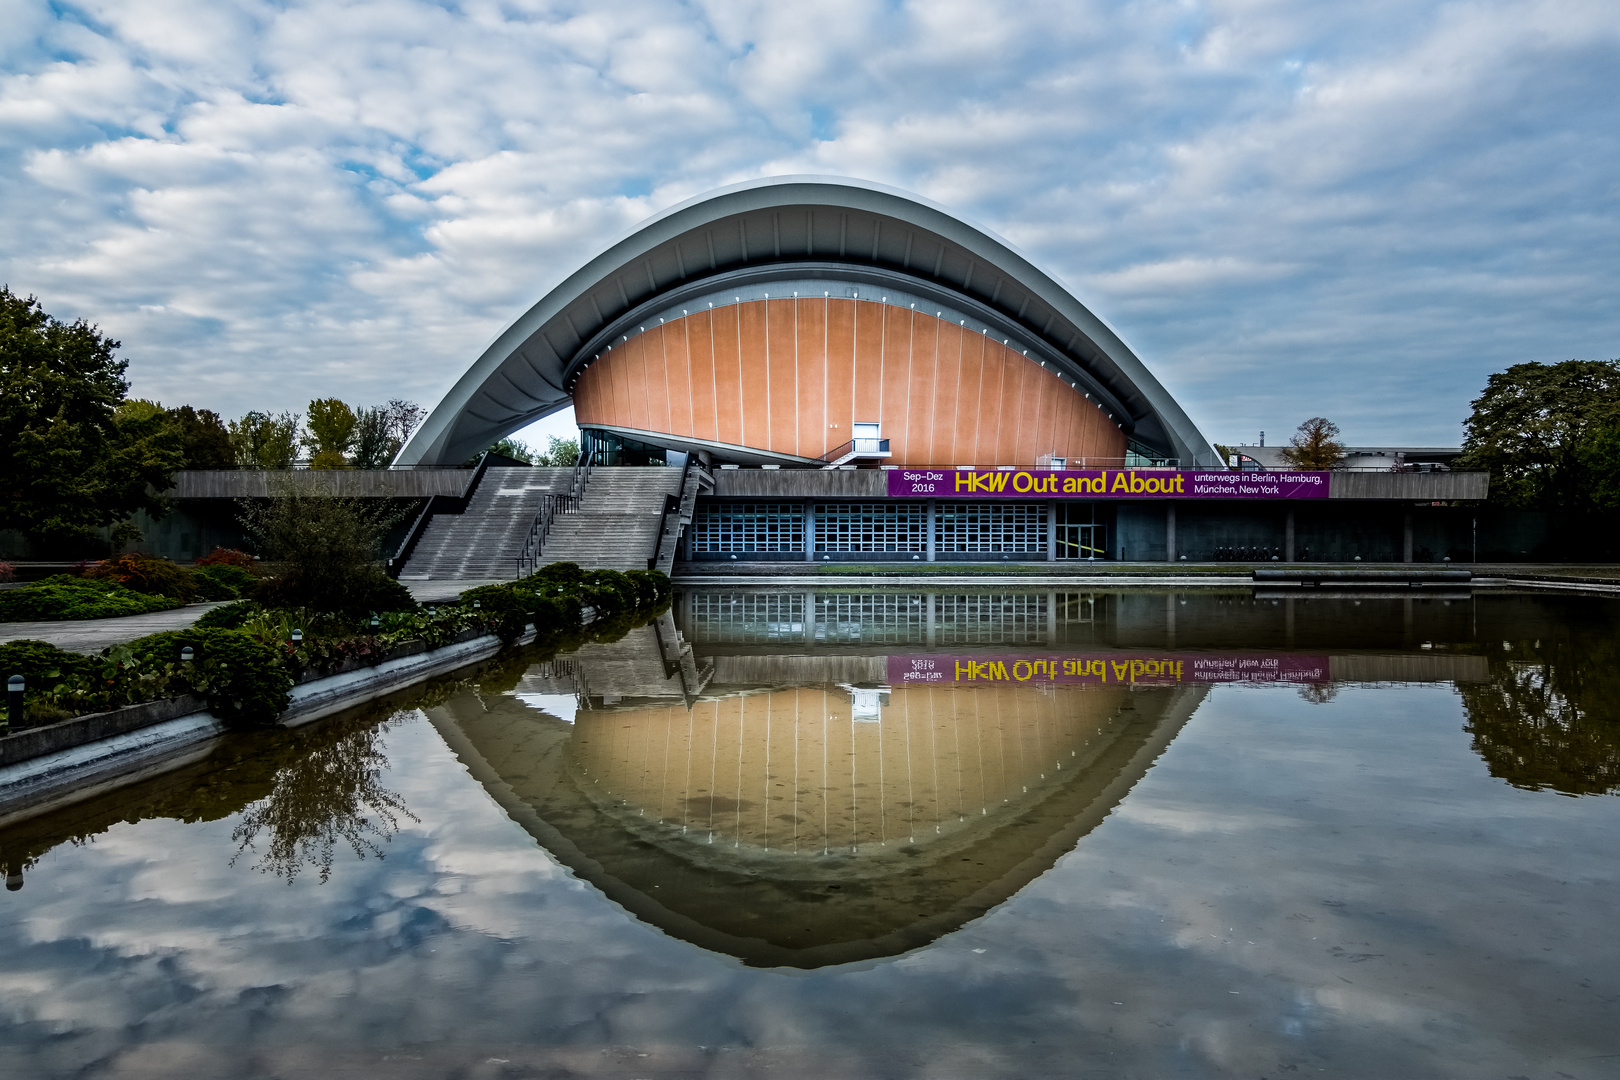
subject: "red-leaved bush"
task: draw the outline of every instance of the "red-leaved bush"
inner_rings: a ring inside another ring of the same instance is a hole
[[[197,559],[194,565],[198,567],[221,565],[233,566],[256,573],[258,564],[254,556],[241,550],[221,547],[216,547],[213,551]]]

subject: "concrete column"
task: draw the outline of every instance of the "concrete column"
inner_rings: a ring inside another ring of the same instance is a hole
[[[1046,505],[1047,539],[1046,561],[1050,562],[1055,561],[1056,535],[1056,501],[1048,500]]]
[[[1295,509],[1291,505],[1286,509],[1285,528],[1284,561],[1290,563],[1295,562]]]
[[[1169,592],[1166,596],[1166,649],[1172,649],[1176,648],[1176,617],[1177,595]]]
[[[1402,561],[1406,563],[1413,563],[1413,514],[1409,507],[1404,513],[1403,528]]]
[[[936,501],[931,499],[927,501],[926,540],[926,561],[931,563],[936,561]],[[930,622],[930,634],[929,641],[932,645],[932,631]]]
[[[1055,647],[1057,640],[1057,592],[1047,592],[1046,644],[1049,648]]]
[[[1176,551],[1176,506],[1174,502],[1166,502],[1166,543],[1167,551],[1166,562],[1177,562]]]
[[[806,644],[814,644],[815,611],[814,606],[815,596],[814,592],[805,592],[802,597],[803,609],[803,628],[804,640]]]
[[[805,501],[802,509],[803,531],[803,540],[805,561],[815,561],[815,526],[814,503],[810,501]]]
[[[935,624],[936,616],[935,595],[932,591],[925,595],[925,642],[927,647],[931,649],[935,646],[936,641]],[[932,551],[929,556],[932,558]]]

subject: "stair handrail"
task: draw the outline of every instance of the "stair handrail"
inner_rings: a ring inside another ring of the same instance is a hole
[[[698,478],[694,473],[695,454],[687,453],[678,488],[680,497],[665,494],[665,501],[652,556],[648,559],[648,569],[669,573],[672,569],[681,529],[691,521],[695,501],[697,484],[691,483]],[[670,514],[675,514],[675,521],[672,528],[670,520]]]
[[[545,539],[557,515],[564,513],[574,513],[578,511],[579,499],[570,494],[558,493],[547,493],[541,496],[541,505],[532,522],[522,550],[517,559],[517,577],[522,578],[526,565],[532,568],[537,567]]]
[[[569,494],[576,499],[582,498],[591,473],[595,466],[595,455],[594,448],[584,446],[576,460],[571,477]]]
[[[487,452],[481,456],[470,480],[460,496],[429,495],[424,505],[392,557],[385,564],[385,572],[392,578],[398,578],[421,538],[425,533],[432,517],[438,513],[463,513],[488,469],[490,456]]]

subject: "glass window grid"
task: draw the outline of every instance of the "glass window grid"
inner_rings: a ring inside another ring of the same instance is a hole
[[[819,643],[854,643],[887,644],[920,643],[926,640],[927,602],[924,594],[833,594],[816,596],[814,604],[814,638]]]
[[[694,553],[712,554],[717,553],[803,551],[804,534],[802,503],[722,503],[700,507],[693,522],[692,547]]]
[[[1047,627],[1047,596],[1043,593],[940,595],[935,597],[936,643],[940,645],[1019,644],[1045,643]]]
[[[1045,502],[1009,503],[941,503],[936,510],[936,551],[943,553],[1004,553],[1045,552],[1048,539]]]
[[[815,529],[815,552],[923,552],[927,550],[927,504],[909,503],[814,503]]]
[[[778,641],[804,641],[805,595],[798,593],[697,593],[689,599],[690,624],[686,634],[693,643],[716,644],[742,644]]]

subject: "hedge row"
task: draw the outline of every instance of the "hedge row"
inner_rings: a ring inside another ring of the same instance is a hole
[[[210,611],[190,629],[150,635],[91,656],[70,653],[40,641],[15,641],[0,645],[0,678],[20,673],[26,678],[29,716],[35,724],[181,694],[202,695],[216,716],[242,725],[272,722],[287,706],[289,692],[298,674],[356,659],[373,664],[406,641],[421,640],[430,648],[442,646],[469,628],[513,641],[533,622],[542,636],[555,638],[578,627],[583,608],[591,607],[598,622],[611,622],[658,610],[672,594],[668,578],[657,572],[584,571],[572,564],[557,564],[521,581],[469,590],[459,604],[381,614],[372,621],[275,609],[246,600]],[[293,628],[302,630],[302,641],[291,641]],[[191,648],[191,660],[181,659],[185,648]]]
[[[211,601],[233,600],[252,594],[262,586],[259,577],[249,569],[254,560],[244,554],[220,549],[192,570],[165,560],[143,555],[121,555],[86,567],[82,576],[57,575],[20,588],[0,591],[0,621],[55,621],[121,617],[175,608],[196,600]]]

